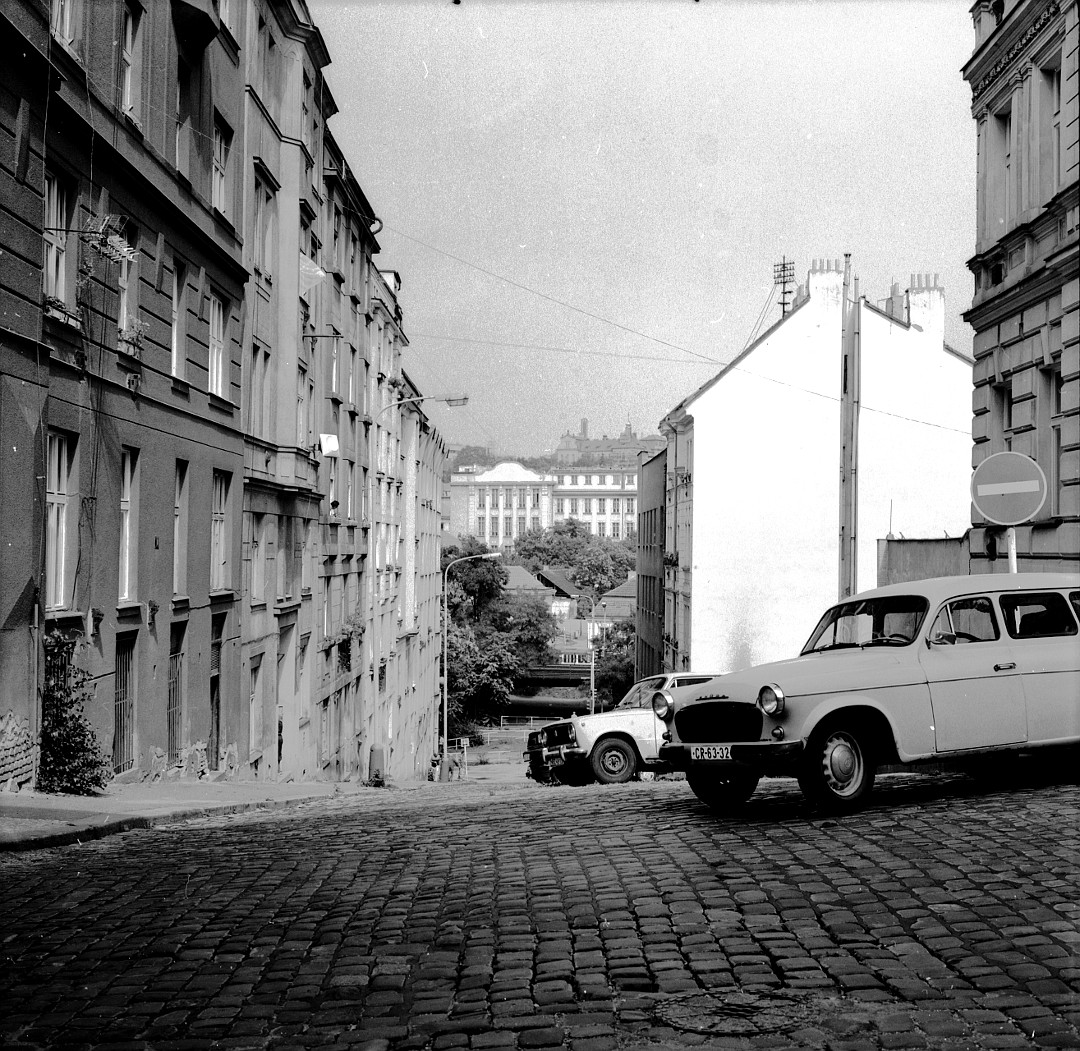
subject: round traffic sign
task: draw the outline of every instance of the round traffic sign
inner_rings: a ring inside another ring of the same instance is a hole
[[[1041,509],[1047,497],[1048,487],[1044,472],[1036,461],[1021,453],[1006,451],[991,455],[975,469],[971,482],[971,498],[976,509],[986,520],[997,525],[1014,526],[1030,521]]]

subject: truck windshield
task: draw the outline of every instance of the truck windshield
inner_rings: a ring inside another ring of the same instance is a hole
[[[928,600],[918,595],[900,595],[845,602],[831,608],[825,613],[802,650],[802,654],[834,649],[905,645],[912,643],[928,610]]]

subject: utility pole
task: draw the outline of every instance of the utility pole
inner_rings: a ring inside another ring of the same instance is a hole
[[[840,469],[839,549],[838,598],[843,599],[857,592],[858,451],[858,434],[861,391],[861,337],[860,330],[858,278],[854,279],[853,294],[849,252],[845,253],[842,304],[841,432]]]
[[[782,256],[782,262],[773,265],[774,286],[779,286],[781,290],[780,301],[782,316],[786,316],[788,310],[789,286],[794,281],[794,261],[787,260],[786,256]]]

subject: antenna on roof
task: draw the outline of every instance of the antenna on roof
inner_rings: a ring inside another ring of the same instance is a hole
[[[782,255],[782,262],[773,265],[774,281],[774,286],[781,286],[780,301],[782,316],[786,316],[788,307],[789,285],[794,281],[794,260],[789,261]]]

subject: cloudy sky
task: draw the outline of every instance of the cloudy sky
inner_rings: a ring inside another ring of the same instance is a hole
[[[851,256],[863,295],[884,299],[893,280],[906,288],[912,273],[939,273],[947,304],[946,341],[970,351],[970,332],[960,316],[971,299],[971,277],[963,262],[974,252],[975,154],[969,90],[959,74],[974,45],[968,3],[957,0],[783,0],[736,3],[725,0],[461,0],[311,0],[311,10],[331,52],[328,82],[341,110],[330,124],[383,225],[378,266],[401,273],[407,370],[425,394],[468,392],[471,402],[463,410],[432,406],[429,413],[448,440],[529,456],[547,451],[588,417],[591,434],[654,433],[661,418],[742,349],[754,332],[778,319],[772,267],[786,257],[802,283],[814,258]]]

